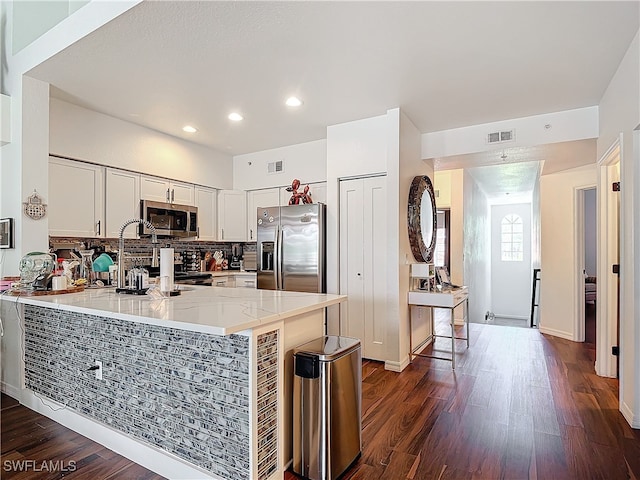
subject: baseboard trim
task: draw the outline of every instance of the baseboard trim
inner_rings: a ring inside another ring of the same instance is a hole
[[[640,429],[640,422],[636,418],[632,410],[625,402],[621,402],[620,411],[631,427],[635,429]]]
[[[22,390],[12,385],[2,382],[1,384],[1,388],[2,392],[19,401],[21,401],[22,391]]]
[[[401,362],[389,361],[385,361],[385,367],[384,365],[385,370],[387,370],[399,373],[403,371],[410,363],[408,354]]]
[[[195,478],[206,480],[224,480],[194,466],[188,464],[183,460],[169,453],[140,442],[129,436],[64,407],[65,406],[43,396],[43,400],[36,396],[33,391],[26,389],[22,392],[21,404],[90,439],[142,466],[158,474],[168,478],[179,480],[191,480]]]
[[[538,328],[540,332],[554,336],[572,341],[576,341],[571,333],[558,330],[544,327],[543,326],[539,326]]]

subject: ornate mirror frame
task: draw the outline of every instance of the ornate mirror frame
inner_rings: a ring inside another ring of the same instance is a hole
[[[433,259],[433,255],[435,247],[437,222],[435,196],[432,183],[428,176],[416,176],[413,180],[409,191],[408,204],[408,231],[411,250],[416,261],[421,262],[431,263]]]

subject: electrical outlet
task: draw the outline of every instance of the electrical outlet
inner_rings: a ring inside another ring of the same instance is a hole
[[[102,361],[100,361],[96,360],[95,362],[94,360],[94,365],[97,365],[99,368],[95,370],[95,375],[97,380],[101,380],[103,379],[102,374],[103,376],[103,366]]]

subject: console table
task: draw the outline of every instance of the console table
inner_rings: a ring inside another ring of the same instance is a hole
[[[410,362],[412,362],[414,356],[419,356],[447,360],[452,362],[452,369],[455,369],[455,339],[465,340],[469,348],[468,302],[468,288],[464,286],[436,291],[432,290],[428,291],[413,290],[408,292],[408,301],[409,307],[414,306],[421,306],[430,307],[431,311],[431,337],[434,341],[436,337],[445,338],[451,338],[452,346],[452,354],[451,358],[429,355],[415,352],[423,346],[426,340],[419,345],[414,349],[411,333],[409,342],[410,352]],[[442,308],[450,310],[450,316],[451,336],[435,335],[434,308]],[[464,303],[465,309],[464,320],[466,337],[455,337],[454,314],[454,309]],[[413,332],[412,326],[411,313],[409,314],[410,324],[410,332]]]

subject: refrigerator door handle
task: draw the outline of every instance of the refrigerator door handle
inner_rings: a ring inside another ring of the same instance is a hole
[[[283,268],[284,264],[283,259],[283,230],[282,226],[279,226],[276,235],[277,235],[276,256],[275,254],[276,259],[277,279],[277,290],[284,290],[283,279]]]

